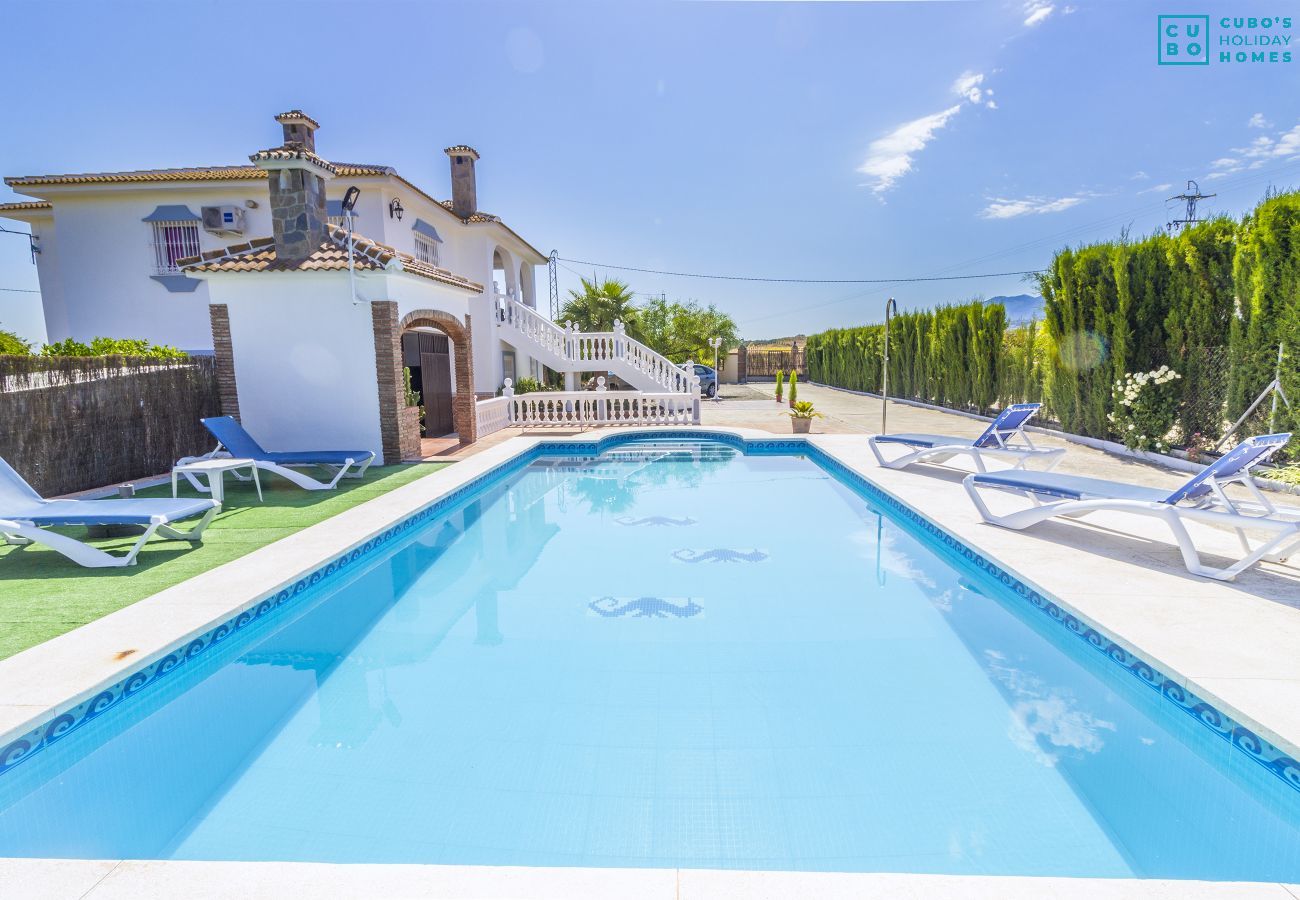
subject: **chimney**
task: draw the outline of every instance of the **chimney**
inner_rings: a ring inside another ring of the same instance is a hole
[[[278,259],[290,263],[301,262],[317,250],[326,239],[327,223],[325,181],[334,177],[336,171],[333,165],[314,154],[314,132],[320,125],[300,110],[279,114],[275,119],[283,126],[284,142],[281,147],[260,151],[249,157],[257,166],[267,170],[274,240]]]
[[[478,211],[476,191],[475,163],[479,158],[479,154],[471,147],[464,145],[458,145],[446,148],[444,152],[450,157],[452,192],[452,210],[459,218],[466,219]]]

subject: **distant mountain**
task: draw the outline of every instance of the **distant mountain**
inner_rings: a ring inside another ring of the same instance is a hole
[[[1009,322],[1013,324],[1028,322],[1032,320],[1043,320],[1044,301],[1041,296],[1025,294],[1010,296],[996,296],[988,298],[983,302],[990,304],[1000,303],[1004,306]]]

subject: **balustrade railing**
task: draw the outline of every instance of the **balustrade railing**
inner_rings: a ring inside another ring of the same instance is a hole
[[[503,396],[484,400],[476,401],[477,434],[480,438],[510,426],[509,405],[509,398]]]
[[[698,396],[670,392],[610,391],[603,388],[603,377],[595,391],[560,392],[542,391],[515,396],[511,381],[507,379],[504,396],[477,402],[480,437],[509,426],[682,425],[699,424],[700,402]]]
[[[680,367],[646,345],[627,335],[619,322],[612,332],[583,332],[557,325],[522,303],[508,297],[497,296],[500,320],[519,331],[532,342],[576,367],[586,364],[618,372],[619,363],[647,376],[666,391],[682,393],[698,393],[698,381],[691,366]]]

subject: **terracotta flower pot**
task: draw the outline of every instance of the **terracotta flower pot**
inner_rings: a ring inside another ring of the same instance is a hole
[[[809,434],[810,428],[812,422],[812,418],[803,418],[791,417],[793,433],[797,434]]]

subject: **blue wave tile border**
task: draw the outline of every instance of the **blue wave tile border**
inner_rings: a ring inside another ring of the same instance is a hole
[[[244,629],[305,596],[308,591],[330,581],[431,518],[445,512],[516,473],[539,458],[593,456],[617,446],[643,442],[717,442],[750,455],[803,455],[866,499],[888,510],[891,516],[923,532],[943,550],[987,573],[1020,599],[1115,664],[1292,789],[1300,793],[1300,762],[1142,659],[1064,609],[994,561],[973,550],[943,528],[805,439],[746,439],[730,433],[695,430],[620,433],[593,441],[543,442],[463,484],[357,546],[258,601],[203,634],[178,645],[161,658],[136,671],[73,708],[51,718],[0,748],[0,776],[95,718],[116,707],[147,686],[167,676]]]

